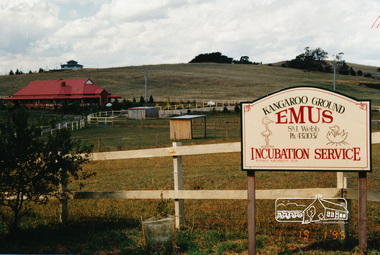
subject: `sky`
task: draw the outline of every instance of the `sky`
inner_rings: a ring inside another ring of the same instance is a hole
[[[319,47],[328,52],[329,59],[340,52],[344,52],[343,59],[347,62],[367,65],[380,66],[380,0],[219,0],[0,0],[0,74],[8,74],[10,70],[18,69],[24,72],[54,69],[58,69],[69,60],[75,60],[86,68],[101,68],[164,64],[187,63],[201,53],[219,52],[237,60],[242,56],[248,56],[250,61],[255,62],[271,63],[292,59],[303,52],[306,46],[315,49]]]

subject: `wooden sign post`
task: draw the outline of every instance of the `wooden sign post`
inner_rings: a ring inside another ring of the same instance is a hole
[[[358,199],[359,205],[358,211],[359,209],[359,236],[359,247],[363,254],[367,254],[367,183],[366,172],[359,172],[358,191],[359,195]]]
[[[255,239],[256,241],[256,215],[255,194],[255,171],[248,171],[247,174],[247,195],[248,217],[248,248],[249,254],[256,254]]]
[[[370,101],[360,101],[333,91],[315,87],[293,87],[276,92],[251,102],[241,102],[242,115],[241,128],[242,132],[241,153],[242,170],[247,171],[248,191],[248,216],[249,254],[255,254],[255,171],[302,171],[341,172],[359,172],[359,243],[363,252],[367,250],[366,228],[366,172],[371,172]]]

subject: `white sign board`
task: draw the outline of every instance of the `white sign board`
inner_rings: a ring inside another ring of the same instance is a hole
[[[295,87],[279,91],[254,101],[241,103],[242,115],[242,170],[296,170],[305,171],[309,170],[318,171],[371,171],[370,110],[370,101],[360,101],[332,91],[314,87]]]

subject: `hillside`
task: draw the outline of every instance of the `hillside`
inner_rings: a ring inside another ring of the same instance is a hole
[[[198,64],[181,64],[138,66],[101,69],[86,69],[74,71],[38,73],[8,76],[0,76],[0,97],[11,95],[27,85],[31,81],[36,80],[84,78],[90,78],[96,84],[108,90],[113,94],[118,94],[127,99],[132,100],[134,96],[137,100],[145,94],[144,69],[149,69],[148,78],[148,96],[152,95],[155,100],[196,99],[206,99],[251,100],[283,88],[294,86],[317,86],[333,90],[333,74],[313,72],[305,72],[301,70],[287,68],[283,68],[276,64],[272,66],[264,65],[239,65],[204,63]],[[374,105],[380,105],[379,90],[358,85],[358,81],[367,82],[376,82],[377,80],[360,77],[337,75],[337,91],[359,99],[371,99]],[[376,75],[376,67],[354,65],[355,70],[362,70]]]

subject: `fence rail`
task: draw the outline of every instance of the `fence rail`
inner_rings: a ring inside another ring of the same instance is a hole
[[[173,157],[174,181],[174,190],[149,190],[127,191],[89,192],[72,192],[64,194],[62,201],[62,212],[61,219],[67,219],[68,212],[67,199],[171,199],[175,200],[175,224],[178,229],[184,220],[184,207],[183,200],[188,199],[210,200],[213,199],[226,199],[247,200],[247,190],[183,190],[183,185],[182,156],[224,153],[235,153],[241,151],[241,142],[185,146],[181,146],[181,143],[174,142],[173,147],[165,148],[134,150],[93,153],[90,159],[92,161],[97,161],[123,159],[159,157]],[[291,189],[256,190],[256,199],[265,199],[269,200],[283,197],[292,198],[311,198],[318,194],[328,198],[335,198],[358,199],[358,190],[346,187],[337,188],[325,188]],[[373,201],[380,202],[380,190],[367,190],[367,201]],[[380,143],[380,132],[376,133],[372,133],[372,144]]]
[[[60,122],[53,127],[49,126],[40,126],[42,133],[51,133],[51,135],[54,131],[55,130],[65,129],[76,130],[84,128],[86,124],[84,119],[79,119],[81,120],[70,121],[66,121]]]
[[[247,200],[247,190],[180,190],[176,191],[172,190],[149,190],[147,191],[121,191],[99,192],[73,192],[67,196],[70,199],[169,199],[173,200],[184,199],[207,200]],[[334,188],[310,188],[308,189],[285,189],[263,190],[256,190],[256,199],[263,200],[273,200],[281,197],[292,198],[313,198],[317,194],[323,195],[321,197],[334,198],[343,198],[347,199],[358,200],[358,189]],[[367,200],[370,201],[380,202],[380,190],[369,190],[367,193]]]

